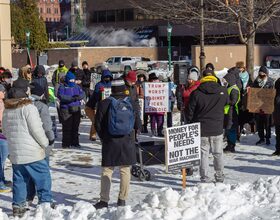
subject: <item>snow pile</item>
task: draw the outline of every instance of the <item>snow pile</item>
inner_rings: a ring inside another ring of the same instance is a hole
[[[185,192],[179,193],[169,188],[163,188],[158,192],[147,195],[145,199],[139,204],[133,207],[128,206],[119,208],[114,207],[107,209],[97,210],[89,203],[81,201],[75,204],[74,207],[59,205],[53,210],[48,206],[40,206],[35,210],[30,212],[21,219],[26,220],[62,220],[60,219],[75,220],[77,219],[82,220],[92,219],[101,220],[109,219],[118,220],[151,220],[170,219],[174,220],[185,219],[193,219],[200,220],[205,219],[210,220],[219,219],[223,220],[238,219],[280,219],[280,176],[276,177],[272,177],[266,180],[260,179],[253,184],[247,183],[233,185],[227,184],[203,184],[193,187],[187,188]],[[0,216],[5,216],[0,210]]]

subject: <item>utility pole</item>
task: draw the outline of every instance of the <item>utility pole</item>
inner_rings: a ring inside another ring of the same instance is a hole
[[[168,21],[167,31],[168,37],[168,63],[169,71],[171,71],[171,41],[172,27]]]
[[[200,57],[199,55],[200,61],[200,71],[203,71],[205,67],[205,52],[204,48],[205,44],[205,32],[204,15],[204,0],[200,0]]]

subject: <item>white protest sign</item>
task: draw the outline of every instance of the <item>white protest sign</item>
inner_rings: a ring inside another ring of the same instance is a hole
[[[143,98],[139,98],[140,113],[140,117],[143,122],[144,119],[144,99]]]
[[[104,90],[102,94],[102,99],[104,99],[108,98],[111,94],[111,88],[104,88]]]
[[[144,83],[144,89],[145,109],[145,113],[150,113],[165,112],[169,112],[170,104],[169,95],[170,97],[169,91],[170,93],[169,83],[165,83],[155,82],[153,83]]]
[[[166,141],[165,145],[166,153],[166,166],[167,172],[179,170],[183,168],[200,165],[201,153],[200,151],[201,147],[201,136],[200,123],[190,124],[176,127],[166,128]]]

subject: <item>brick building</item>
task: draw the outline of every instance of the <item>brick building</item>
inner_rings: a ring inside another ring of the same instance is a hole
[[[41,18],[46,22],[60,22],[61,18],[61,16],[59,0],[39,0],[38,3],[38,7]]]

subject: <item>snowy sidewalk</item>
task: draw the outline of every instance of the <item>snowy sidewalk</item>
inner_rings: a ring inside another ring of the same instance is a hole
[[[51,158],[53,193],[56,204],[62,204],[51,215],[48,211],[47,218],[37,217],[33,219],[85,219],[89,218],[96,219],[192,219],[233,219],[238,216],[234,219],[246,219],[257,216],[263,219],[280,219],[280,157],[270,157],[274,150],[275,138],[273,134],[271,146],[254,146],[258,139],[256,135],[249,135],[241,137],[241,143],[237,145],[235,154],[225,155],[225,184],[199,184],[199,176],[197,172],[191,177],[187,178],[187,194],[180,197],[178,193],[181,193],[181,174],[165,174],[165,167],[161,165],[146,167],[153,175],[150,181],[142,182],[135,178],[132,178],[130,195],[127,204],[134,208],[127,207],[116,211],[116,203],[119,189],[118,170],[114,175],[111,193],[110,210],[96,213],[89,203],[93,204],[99,200],[100,180],[101,147],[99,141],[91,143],[88,139],[88,132],[90,128],[90,120],[83,120],[80,129],[80,137],[81,149],[61,149],[61,141],[56,141],[54,154]],[[0,194],[0,208],[11,217],[11,193]],[[5,175],[11,179],[11,166],[9,163]],[[263,211],[259,208],[251,215],[254,209],[262,205],[264,207]],[[266,179],[272,176],[279,176],[274,178],[267,182]],[[227,184],[241,184],[235,188]],[[171,187],[174,191],[167,189],[160,191],[164,187]],[[75,209],[71,211],[71,206],[77,203]],[[139,139],[151,139],[147,136],[143,136]],[[259,198],[252,197],[257,191]],[[266,181],[261,181],[251,184],[261,178]],[[273,209],[273,205],[278,203],[278,208]],[[213,165],[211,165],[211,175],[213,176]],[[268,215],[270,209],[274,216]],[[36,210],[41,216],[42,210]],[[143,201],[148,194],[150,194],[143,203]],[[267,202],[272,204],[267,206]]]

